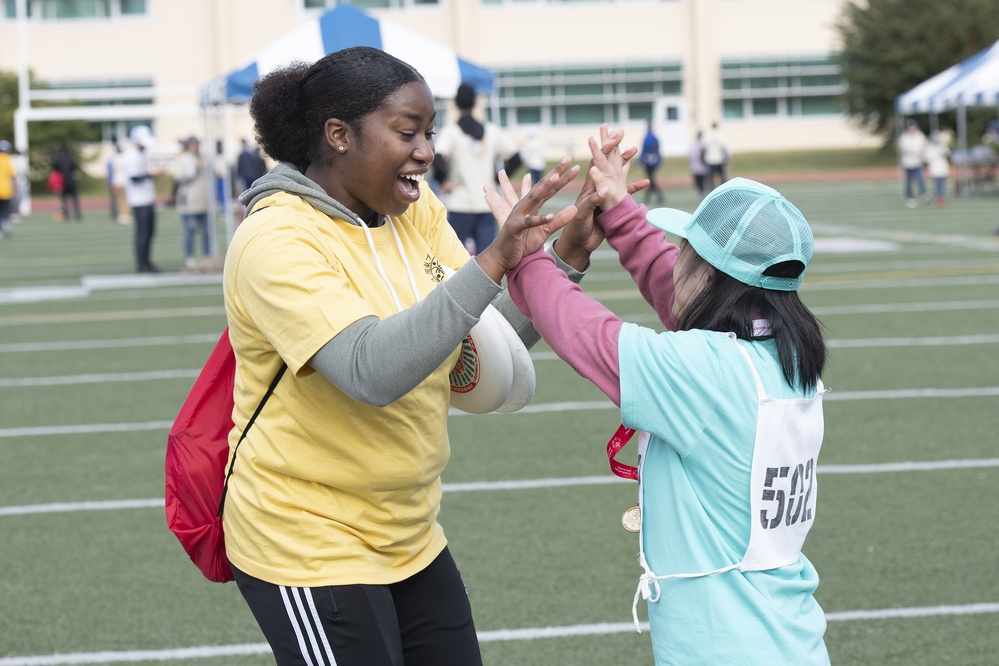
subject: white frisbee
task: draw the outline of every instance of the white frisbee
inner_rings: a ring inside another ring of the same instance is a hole
[[[511,388],[507,400],[495,411],[506,413],[518,411],[529,403],[533,398],[536,386],[536,377],[535,370],[529,351],[512,326],[505,318],[499,314],[498,318],[500,326],[503,330],[510,350],[513,369]]]
[[[503,406],[510,396],[513,384],[513,356],[504,331],[498,320],[506,321],[490,304],[485,310],[477,323],[462,342],[460,355],[449,376],[451,387],[451,406],[468,413],[481,414],[492,412]]]
[[[529,352],[512,325],[490,304],[462,343],[460,355],[449,376],[451,388],[451,406],[466,413],[479,414],[494,412],[514,412],[528,404],[533,397],[536,385],[536,374]],[[454,274],[453,269],[442,265],[447,278]]]

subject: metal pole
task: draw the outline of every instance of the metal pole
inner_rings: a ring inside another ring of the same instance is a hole
[[[218,218],[218,208],[215,201],[215,111],[217,107],[213,98],[202,109],[205,115],[205,148],[202,158],[205,162],[205,177],[208,181],[208,228],[211,229],[212,255],[216,254]]]
[[[206,181],[206,187],[209,194],[207,204],[207,211],[210,246],[210,254],[215,257],[218,253],[216,204],[214,195],[215,187],[214,160],[210,151],[214,152],[214,134],[211,128],[211,112],[212,104],[211,100],[203,100],[202,113],[205,141],[204,149],[201,154],[204,170],[203,177]]]
[[[959,103],[957,110],[958,142],[958,147],[965,157],[962,164],[959,165],[958,172],[958,182],[961,193],[965,196],[969,196],[968,187],[968,178],[967,173],[970,160],[970,154],[967,147],[966,109],[963,103]]]
[[[26,173],[24,175],[26,181],[30,166],[28,155],[29,144],[27,115],[30,108],[30,83],[28,61],[27,0],[16,0],[15,7],[15,13],[17,36],[18,80],[18,106],[14,114],[14,144],[17,151],[21,156]],[[29,215],[32,209],[30,186],[22,194],[17,214],[24,216]]]
[[[904,197],[906,177],[905,171],[901,167],[901,155],[899,143],[904,129],[905,122],[903,114],[896,113],[895,117],[896,135],[896,160],[899,167],[899,175],[901,192]]]
[[[28,59],[27,0],[16,0],[16,20],[18,44],[17,52],[18,62],[18,112],[15,118],[15,146],[20,153],[26,154],[28,147],[27,118],[27,112],[30,107],[30,87]]]
[[[228,134],[228,113],[229,105],[225,103],[220,103],[221,137],[221,149],[220,154],[223,172],[223,210],[226,232],[226,246],[228,246],[235,232],[234,205],[232,194],[233,185],[232,180],[232,173],[226,153],[226,141]]]

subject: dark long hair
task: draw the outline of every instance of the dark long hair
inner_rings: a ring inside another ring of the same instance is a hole
[[[782,373],[789,384],[809,391],[815,388],[824,366],[826,357],[826,347],[819,322],[802,302],[796,291],[782,291],[765,289],[748,285],[712,267],[713,276],[706,286],[678,315],[677,327],[680,331],[697,329],[733,333],[740,339],[751,341],[762,339],[754,335],[753,320],[759,318],[770,320],[771,336],[775,341]],[[797,277],[805,268],[799,261],[789,261],[776,264],[767,269],[764,274],[779,277]],[[699,264],[708,263],[695,252],[691,252],[691,270]]]
[[[249,110],[254,123],[256,140],[261,147],[272,159],[293,164],[301,171],[322,158],[322,136],[326,120],[337,117],[360,135],[362,118],[381,107],[387,98],[405,84],[425,80],[414,67],[378,49],[360,46],[348,48],[328,54],[311,65],[301,62],[296,62],[267,74],[255,83]]]

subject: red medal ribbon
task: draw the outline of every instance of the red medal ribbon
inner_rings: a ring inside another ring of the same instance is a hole
[[[635,480],[639,479],[638,468],[618,462],[615,458],[616,454],[626,445],[636,431],[634,429],[621,425],[611,439],[607,442],[607,453],[611,469],[615,475],[623,478]]]

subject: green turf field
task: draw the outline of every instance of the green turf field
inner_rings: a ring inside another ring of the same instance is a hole
[[[27,218],[0,245],[0,666],[79,664],[273,664],[236,586],[207,583],[164,526],[162,465],[166,431],[225,321],[218,274],[182,276],[181,228],[173,210],[163,210],[153,256],[165,272],[152,279],[132,279],[131,228],[111,223],[104,213],[91,212],[83,223],[57,223],[45,214]],[[999,197],[951,199],[945,207],[904,208],[897,182],[777,185],[811,220],[819,243],[801,294],[823,322],[831,349],[827,369],[826,436],[819,467],[821,502],[805,551],[822,576],[817,596],[829,618],[827,643],[834,665],[994,665],[999,653],[999,579],[994,568],[999,541],[999,265]],[[651,664],[650,638],[631,627],[631,602],[639,573],[636,536],[621,529],[620,514],[635,501],[635,487],[610,475],[603,447],[620,421],[610,402],[541,345],[533,350],[539,380],[535,401],[521,413],[451,418],[452,452],[441,519],[469,590],[486,665]],[[627,320],[655,327],[654,317],[609,251],[599,251],[583,287]],[[692,210],[692,190],[667,190],[670,205]]]

